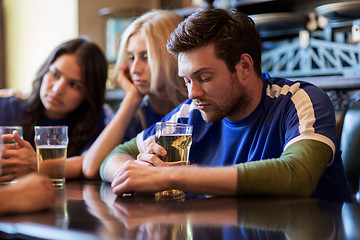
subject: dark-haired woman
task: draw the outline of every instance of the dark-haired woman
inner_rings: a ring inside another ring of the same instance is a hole
[[[6,181],[19,177],[37,169],[36,157],[33,140],[34,136],[34,126],[39,125],[46,126],[65,125],[69,127],[68,157],[66,167],[66,174],[67,178],[77,177],[81,176],[82,154],[88,149],[113,115],[110,109],[105,107],[105,85],[107,77],[108,66],[105,56],[97,45],[84,38],[77,38],[63,43],[54,50],[42,65],[33,83],[33,89],[28,97],[22,98],[6,91],[0,91],[0,111],[2,115],[0,119],[0,125],[19,125],[23,126],[24,141],[15,133],[14,138],[17,144],[7,144],[4,149],[2,163],[2,175],[1,180]]]

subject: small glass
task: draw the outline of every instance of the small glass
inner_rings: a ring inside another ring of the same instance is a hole
[[[21,126],[0,126],[0,127],[2,130],[2,134],[13,134],[14,131],[17,131],[21,138],[23,138],[23,127]],[[16,143],[13,141],[9,141],[11,142],[5,142],[4,144]]]
[[[36,147],[38,166],[38,173],[49,177],[52,182],[54,187],[59,188],[63,188],[65,181],[65,166],[67,154],[68,136],[68,126],[35,126],[35,135],[34,139]]]
[[[21,126],[0,126],[0,130],[2,131],[2,134],[13,134],[14,131],[17,131],[21,138],[23,138],[23,127]],[[17,179],[11,179],[13,180],[5,181],[1,181],[1,185],[5,185],[15,183],[17,182]],[[13,140],[5,142],[2,144],[15,144],[15,141]],[[1,158],[4,159],[6,158]],[[6,175],[5,173],[4,175]],[[1,176],[3,176],[2,174]]]
[[[2,159],[3,147],[2,133],[2,129],[0,127],[0,161]],[[1,166],[0,168],[0,176],[1,174]]]
[[[355,196],[358,203],[360,203],[360,176],[359,178],[359,186],[358,184],[359,188],[358,186],[358,191]]]
[[[180,165],[188,165],[189,161],[189,157],[190,149],[192,142],[192,136],[193,126],[189,124],[178,123],[164,122],[157,122],[156,125],[156,130],[155,141],[160,145],[166,149],[167,155],[163,157],[159,156],[164,162],[176,162]],[[161,200],[184,199],[186,194],[183,191],[175,189],[163,190],[165,191],[157,192],[155,195],[156,200]]]

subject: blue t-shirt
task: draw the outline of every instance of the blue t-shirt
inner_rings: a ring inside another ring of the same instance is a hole
[[[124,136],[123,142],[124,142],[128,141],[137,136],[137,134],[159,121],[165,116],[161,115],[154,112],[151,107],[147,96],[145,96],[143,101],[142,102],[137,114],[132,120]]]
[[[17,121],[23,117],[23,111],[26,105],[26,101],[17,97],[13,96],[9,96],[5,97],[0,97],[0,126],[10,126],[14,125]]]
[[[26,106],[26,100],[13,96],[5,96],[7,97],[0,96],[0,113],[1,111],[0,120],[0,126],[11,126],[15,124],[24,117],[24,110]],[[49,118],[44,115],[42,117],[42,126],[58,126],[62,125],[66,126],[70,126],[72,122],[72,118],[71,114],[62,119],[56,119],[56,120]],[[104,129],[107,124],[111,119],[113,115],[113,113],[110,107],[104,104],[104,108],[101,114],[100,119],[98,126],[98,134]],[[92,136],[89,140],[85,146],[81,149],[80,153],[82,153],[89,149],[92,144],[96,138]]]
[[[203,120],[200,112],[189,98],[162,119],[161,121],[188,123],[193,125],[193,135],[189,159],[191,164],[211,166],[224,166],[279,157],[287,147],[294,143],[304,139],[316,140],[325,143],[332,149],[334,158],[332,162],[326,169],[312,197],[323,198],[330,200],[351,200],[351,192],[348,186],[343,167],[336,130],[335,116],[332,103],[326,93],[312,84],[304,82],[297,82],[279,78],[270,78],[267,74],[263,74],[264,83],[261,101],[255,110],[246,118],[235,122],[226,119],[216,122],[208,123]],[[154,125],[137,135],[137,145],[140,152],[144,151],[150,143],[154,142],[155,128]]]

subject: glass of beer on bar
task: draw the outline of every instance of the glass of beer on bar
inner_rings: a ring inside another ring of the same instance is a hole
[[[23,127],[21,126],[0,126],[0,127],[2,130],[2,134],[13,134],[14,131],[17,131],[21,138],[23,138]],[[15,143],[15,141],[12,141],[8,142],[3,143],[5,144],[10,144]]]
[[[168,162],[179,163],[179,165],[188,165],[189,161],[189,157],[190,149],[192,142],[192,136],[193,126],[189,124],[166,122],[157,122],[156,125],[156,132],[155,139],[156,143],[164,147],[167,152],[167,155],[163,157],[159,156],[164,162]],[[182,200],[185,198],[185,194],[183,191],[175,189],[163,190],[165,191],[157,192],[155,195],[156,200],[178,200],[178,199]]]
[[[21,126],[0,126],[0,130],[2,131],[2,134],[13,134],[15,130],[17,132],[22,139],[23,137],[23,127]],[[17,179],[10,179],[12,180],[5,181],[1,181],[1,185],[6,185],[14,183],[18,182],[17,181]],[[3,144],[18,144],[13,140],[6,140],[8,141],[4,141]],[[8,175],[9,174],[5,173],[1,175],[4,176]],[[3,161],[6,161],[6,158],[2,158]]]
[[[3,132],[2,134],[2,130],[0,127],[0,160],[2,159],[3,147],[3,143],[2,136]],[[0,176],[1,174],[1,166],[0,168]]]
[[[54,187],[57,188],[63,188],[65,181],[65,166],[67,154],[68,136],[68,126],[35,126],[35,135],[34,139],[36,147],[38,167],[38,173],[47,176],[51,180]]]

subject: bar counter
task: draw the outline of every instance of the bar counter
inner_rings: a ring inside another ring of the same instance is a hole
[[[263,198],[235,198],[188,195],[184,201],[156,201],[152,195],[141,195],[122,197],[118,197],[113,193],[109,184],[96,181],[68,181],[63,189],[57,189],[57,198],[53,207],[49,210],[28,214],[17,214],[0,216],[0,239],[85,239],[89,240],[96,239],[215,239],[349,239],[360,239],[360,203],[345,203],[321,201],[313,199]]]

